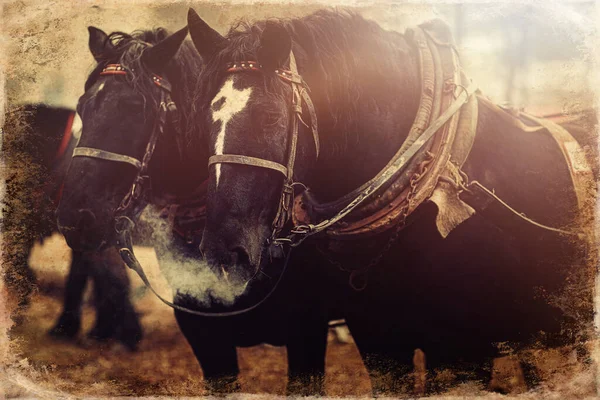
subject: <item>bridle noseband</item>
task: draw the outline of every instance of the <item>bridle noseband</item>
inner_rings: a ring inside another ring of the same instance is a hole
[[[271,243],[281,244],[279,236],[285,225],[291,217],[294,193],[294,168],[297,151],[298,131],[299,122],[311,129],[317,158],[319,154],[319,139],[317,127],[317,118],[313,103],[309,95],[310,89],[298,72],[294,53],[290,52],[289,60],[290,70],[279,69],[275,70],[276,75],[284,81],[290,84],[292,89],[291,109],[292,113],[290,123],[288,152],[286,165],[269,160],[249,156],[233,154],[222,154],[210,156],[208,165],[223,163],[238,164],[274,170],[284,175],[284,181],[278,209],[273,224],[273,232],[270,239]],[[227,73],[233,73],[251,71],[262,72],[262,65],[254,61],[241,61],[227,64]],[[309,127],[302,119],[302,104],[306,105],[310,118],[311,126]]]

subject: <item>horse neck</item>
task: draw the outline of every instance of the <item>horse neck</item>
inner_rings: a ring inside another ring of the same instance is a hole
[[[317,71],[311,71],[308,64],[306,79],[312,90],[312,96],[317,113],[322,150],[316,165],[304,180],[317,197],[324,201],[333,200],[353,190],[376,175],[389,161],[404,141],[412,124],[418,108],[420,84],[417,59],[414,50],[401,35],[383,31],[370,39],[361,37],[361,44],[370,41],[376,49],[370,49],[368,57],[355,52],[350,48],[338,56],[321,61],[319,71],[336,71],[339,64],[352,65],[342,74],[332,73],[325,77]]]

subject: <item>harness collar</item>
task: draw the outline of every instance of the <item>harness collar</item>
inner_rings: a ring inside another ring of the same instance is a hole
[[[436,186],[438,178],[452,161],[461,166],[464,159],[451,161],[460,116],[464,113],[465,105],[474,103],[474,87],[464,88],[467,83],[461,73],[457,55],[450,38],[437,39],[427,30],[445,30],[423,25],[406,32],[417,52],[422,85],[418,110],[414,121],[405,141],[385,167],[374,177],[353,191],[339,199],[329,203],[318,203],[307,190],[296,199],[293,215],[295,226],[289,238],[292,243],[298,243],[308,236],[321,232],[326,233],[329,238],[337,240],[362,238],[388,231],[399,231],[405,224],[408,216],[431,195]]]

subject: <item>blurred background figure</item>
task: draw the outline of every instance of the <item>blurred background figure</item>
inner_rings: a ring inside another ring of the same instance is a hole
[[[476,81],[487,96],[497,103],[510,103],[537,113],[572,112],[591,107],[593,99],[593,83],[596,77],[592,76],[590,49],[594,25],[590,17],[594,12],[594,1],[574,1],[569,3],[544,6],[513,3],[465,4],[386,4],[352,8],[388,29],[403,32],[407,27],[434,17],[445,19],[452,28],[462,63],[469,77]],[[5,30],[12,38],[5,46],[7,65],[6,102],[12,104],[43,102],[50,105],[73,108],[82,92],[85,78],[93,64],[93,58],[85,51],[87,44],[86,27],[92,23],[108,31],[130,32],[140,26],[161,26],[174,31],[183,23],[188,5],[173,3],[142,7],[127,3],[116,6],[87,6],[52,7],[33,0],[9,4],[4,7]],[[305,15],[323,6],[299,4],[293,6],[271,5],[212,5],[205,2],[197,7],[206,21],[223,33],[239,18],[294,17]]]

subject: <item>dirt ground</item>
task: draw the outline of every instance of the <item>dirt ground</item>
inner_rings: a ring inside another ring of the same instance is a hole
[[[12,348],[17,364],[7,371],[5,385],[0,381],[0,396],[13,397],[103,396],[196,396],[204,394],[202,372],[186,341],[178,329],[172,311],[143,289],[140,279],[131,274],[132,294],[136,308],[140,314],[145,336],[137,352],[130,352],[117,343],[98,343],[86,338],[85,333],[90,330],[94,320],[89,289],[83,311],[83,328],[76,342],[62,342],[51,338],[46,334],[60,313],[64,278],[70,259],[70,252],[61,237],[55,235],[33,251],[29,264],[35,269],[41,288],[34,296],[22,322],[13,328],[10,335]],[[576,361],[570,351],[542,351],[535,354],[539,374],[544,380],[538,391],[526,393],[522,374],[510,357],[496,360],[492,385],[529,398],[582,398],[594,394],[593,374]],[[285,348],[263,345],[237,350],[241,373],[240,383],[243,393],[281,396],[285,394],[287,368]],[[354,342],[342,343],[330,332],[326,364],[326,392],[328,396],[362,397],[371,395],[371,388],[368,376]],[[159,290],[165,290],[152,248],[137,248],[141,262],[148,266],[150,278],[159,286]],[[446,394],[457,396],[490,394],[473,382],[456,387]]]

